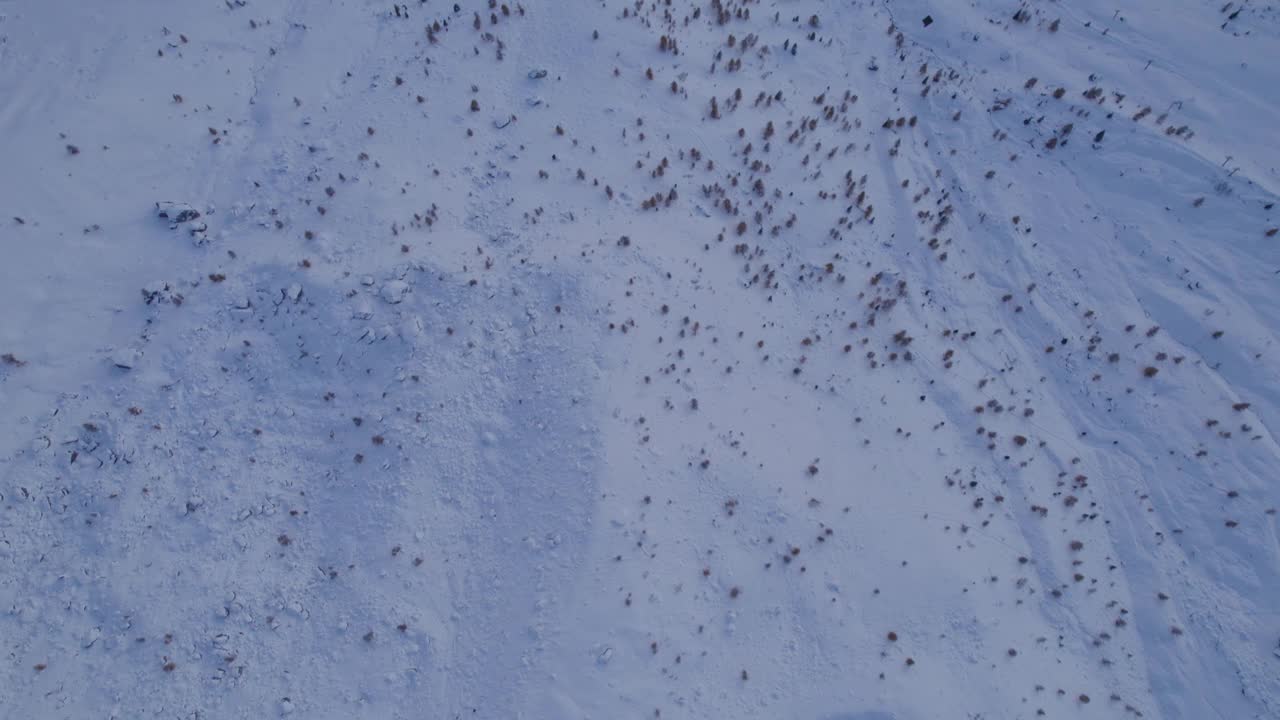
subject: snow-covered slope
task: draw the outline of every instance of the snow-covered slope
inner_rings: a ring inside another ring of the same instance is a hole
[[[1280,573],[1277,331],[1280,327],[1279,172],[1280,8],[1265,3],[1059,2],[744,2],[369,1],[9,2],[0,10],[0,544],[0,716],[18,718],[801,718],[819,720],[1072,717],[1265,718],[1280,716]],[[202,217],[177,223],[169,202],[188,205]]]

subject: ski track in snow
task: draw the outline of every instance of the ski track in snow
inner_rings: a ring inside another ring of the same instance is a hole
[[[1267,5],[1173,7],[1144,0],[1108,3],[754,2],[635,4],[436,2],[123,2],[92,8],[61,2],[0,2],[0,302],[10,310],[0,329],[0,511],[0,716],[54,718],[498,718],[731,717],[896,720],[1059,717],[1266,718],[1280,715],[1280,543],[1276,523],[1277,303],[1276,118],[1280,11]],[[156,201],[192,203],[209,229],[200,237],[155,218]]]

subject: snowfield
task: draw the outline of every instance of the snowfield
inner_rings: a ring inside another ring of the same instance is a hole
[[[1280,5],[1269,2],[827,0],[407,0],[1,1],[0,6],[0,602],[0,718],[69,718],[792,718],[806,720],[1280,717],[1280,449],[1269,425],[1280,422],[1280,142]]]

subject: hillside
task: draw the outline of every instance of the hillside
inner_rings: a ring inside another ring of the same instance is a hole
[[[0,5],[0,430],[0,716],[18,718],[769,718],[883,720],[1034,718],[1272,718],[1280,716],[1280,448],[1268,427],[1280,418],[1280,144],[1280,6],[1268,3],[723,0],[588,3],[544,0],[10,2]]]

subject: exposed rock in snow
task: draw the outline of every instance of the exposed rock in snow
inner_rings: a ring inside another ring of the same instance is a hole
[[[196,245],[204,245],[208,240],[208,224],[202,220],[203,214],[193,206],[185,203],[162,201],[155,203],[157,216],[167,222],[171,231],[183,227]]]
[[[362,320],[368,320],[373,317],[374,311],[372,303],[366,298],[362,296],[355,298],[351,313],[351,318]]]
[[[403,301],[410,288],[409,284],[401,280],[392,280],[383,284],[380,290],[380,296],[386,302],[392,304],[398,304]]]
[[[141,292],[144,300],[144,303],[148,305],[166,303],[177,305],[181,305],[185,299],[181,293],[178,293],[170,283],[162,281],[155,281],[143,287]]]
[[[157,216],[169,222],[171,230],[183,223],[188,223],[199,218],[203,215],[195,207],[185,203],[164,201],[156,203]]]
[[[135,348],[125,347],[113,351],[110,356],[110,361],[115,367],[127,370],[133,369],[142,360],[142,352]]]

